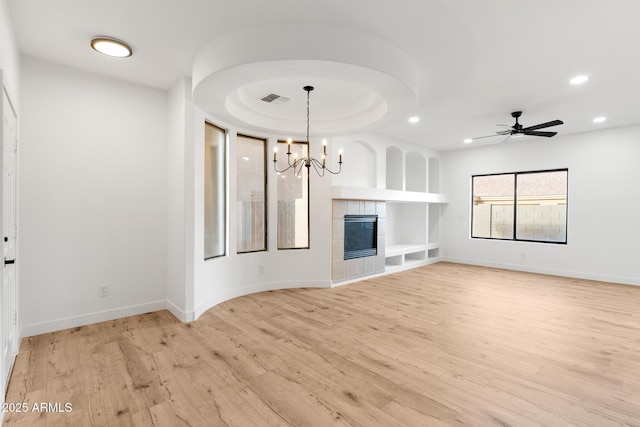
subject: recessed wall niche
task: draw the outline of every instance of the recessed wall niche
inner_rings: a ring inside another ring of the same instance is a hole
[[[406,153],[405,170],[405,191],[427,192],[427,178],[426,161],[425,157],[418,153],[413,151]]]
[[[391,146],[386,149],[386,188],[392,190],[397,190],[404,191],[404,160],[402,151],[398,147]]]

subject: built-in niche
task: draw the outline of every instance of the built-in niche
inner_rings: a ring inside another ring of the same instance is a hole
[[[388,203],[386,207],[387,213],[386,236],[387,243],[385,255],[385,261],[386,267],[392,270],[395,268],[405,268],[420,265],[425,263],[427,258],[427,204],[423,203]]]
[[[404,160],[402,151],[398,147],[391,146],[386,149],[386,188],[392,190],[404,190]]]
[[[427,204],[421,203],[387,203],[387,227],[386,234],[388,247],[397,246],[407,246],[426,245],[427,232],[426,225],[426,214]]]
[[[426,159],[420,154],[414,151],[406,153],[405,170],[405,191],[427,192],[427,180]]]
[[[441,205],[439,204],[429,204],[428,220],[429,226],[429,230],[428,234],[430,246],[438,245],[440,241],[440,227]]]

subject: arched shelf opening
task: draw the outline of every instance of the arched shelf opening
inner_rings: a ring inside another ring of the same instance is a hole
[[[405,169],[406,167],[405,178],[405,191],[426,192],[427,190],[427,175],[426,177],[427,169],[426,160],[424,156],[414,151],[406,153]]]
[[[386,188],[392,190],[397,190],[404,191],[404,159],[402,151],[398,148],[394,146],[391,146],[386,149]]]

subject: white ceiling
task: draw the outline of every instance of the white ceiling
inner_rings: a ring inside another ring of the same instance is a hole
[[[512,124],[511,111],[524,110],[520,122],[526,126],[557,119],[564,120],[564,125],[548,129],[564,134],[625,125],[640,122],[640,50],[637,45],[640,38],[640,0],[538,0],[532,1],[502,0],[269,0],[102,0],[7,0],[20,48],[23,54],[162,89],[170,89],[181,77],[190,77],[198,52],[210,42],[228,33],[260,26],[299,27],[304,24],[346,28],[385,40],[406,54],[416,68],[415,108],[393,122],[383,121],[368,124],[362,129],[375,131],[439,150],[447,150],[500,143],[503,137],[485,138],[467,146],[461,142],[464,138],[488,135],[501,129],[496,124]],[[98,34],[123,39],[133,47],[134,55],[126,59],[112,59],[91,51],[89,40]],[[312,30],[303,39],[312,59],[316,49],[336,46],[341,42],[320,37],[309,44]],[[313,124],[313,108],[331,108],[322,104],[337,101],[316,92],[311,94],[311,128]],[[259,80],[247,83],[241,93],[259,93],[265,88]],[[568,79],[579,74],[589,74],[589,81],[582,86],[571,86]],[[422,120],[413,126],[407,122],[408,115],[416,113]],[[602,124],[591,123],[595,116],[605,116],[609,119]],[[270,82],[281,82],[283,89],[292,83],[270,76]],[[268,46],[269,33],[255,43]],[[334,74],[324,80],[343,84]],[[348,97],[359,90],[350,86]],[[323,79],[319,72],[311,79]]]

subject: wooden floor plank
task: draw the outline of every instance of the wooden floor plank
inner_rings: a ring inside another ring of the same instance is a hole
[[[72,412],[5,413],[3,425],[32,426],[98,425],[103,426],[394,426],[538,426],[543,425],[640,426],[640,287],[629,286],[448,263],[441,263],[328,289],[292,289],[259,293],[227,301],[206,312],[195,322],[183,325],[165,310],[23,339],[6,398],[11,403],[71,403]]]

